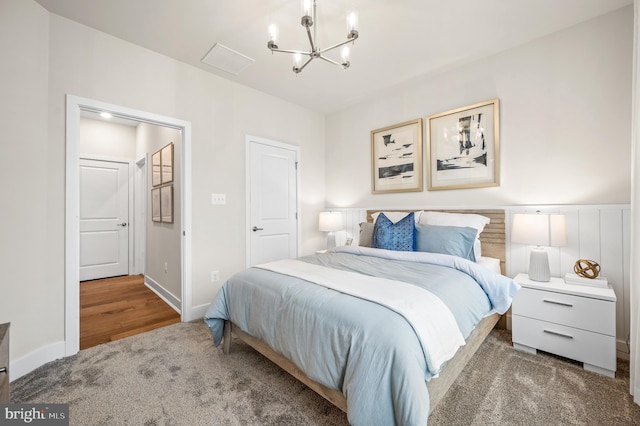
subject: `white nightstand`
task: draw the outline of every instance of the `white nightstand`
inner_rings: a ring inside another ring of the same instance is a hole
[[[551,282],[538,282],[530,280],[527,274],[519,274],[513,279],[523,287],[516,295],[512,304],[512,339],[515,348],[531,353],[541,350],[583,362],[584,369],[606,375],[615,378],[616,364],[616,295],[611,288],[599,288],[568,284],[561,278],[551,278]]]

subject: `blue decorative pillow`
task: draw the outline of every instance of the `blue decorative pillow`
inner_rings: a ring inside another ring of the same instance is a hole
[[[383,212],[377,218],[374,227],[371,247],[376,248],[399,251],[415,251],[415,223],[414,214],[410,213],[405,217],[396,223],[391,222]]]
[[[476,228],[466,227],[444,226],[416,224],[416,250],[422,252],[426,252],[447,254],[456,256],[476,262],[473,248],[477,233]]]

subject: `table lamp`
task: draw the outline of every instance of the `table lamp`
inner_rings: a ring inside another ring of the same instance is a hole
[[[511,238],[511,242],[519,244],[532,245],[537,246],[531,249],[529,265],[529,278],[534,281],[545,282],[550,281],[550,271],[547,251],[542,247],[559,247],[567,245],[566,224],[566,216],[562,214],[543,214],[538,212],[535,214],[514,214],[513,219]]]
[[[321,212],[319,215],[319,231],[323,232],[327,232],[327,250],[336,247],[335,236],[335,231],[343,230],[343,216],[341,212],[333,212]]]

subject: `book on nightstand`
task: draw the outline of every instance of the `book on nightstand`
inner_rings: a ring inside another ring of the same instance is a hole
[[[567,284],[580,285],[584,285],[594,287],[604,288],[608,288],[608,281],[606,277],[588,278],[582,277],[574,273],[565,273],[565,283]]]

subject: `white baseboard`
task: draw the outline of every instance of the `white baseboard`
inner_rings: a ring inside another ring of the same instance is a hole
[[[10,362],[10,375],[9,380],[13,381],[29,373],[39,367],[47,363],[64,357],[66,345],[64,341],[53,343],[33,351],[14,361]]]
[[[192,318],[187,320],[188,321],[194,320],[199,318],[203,318],[206,312],[211,304],[207,302],[207,304],[200,305],[198,306],[192,307],[191,314],[192,314]]]
[[[171,307],[178,313],[181,314],[181,304],[180,300],[154,280],[145,274],[144,280],[146,286],[150,289],[162,299]]]
[[[629,348],[628,347],[626,342],[625,341],[617,340],[616,343],[616,348],[617,350],[616,357],[625,360],[630,360]]]

